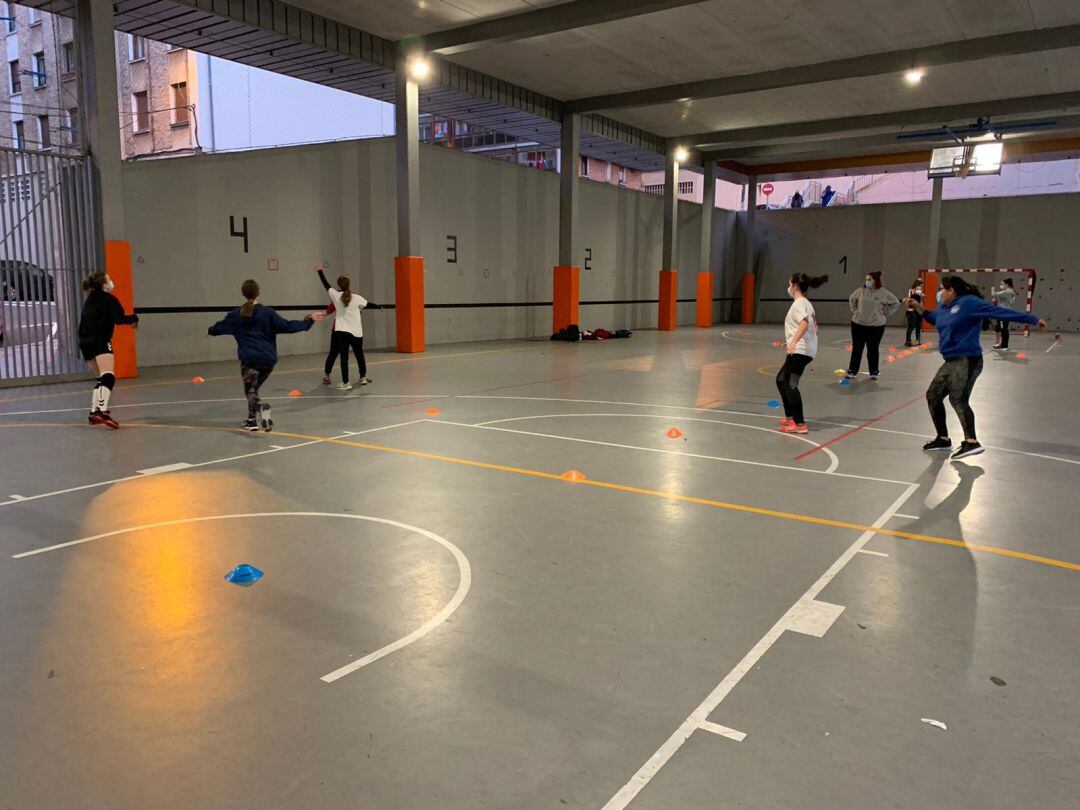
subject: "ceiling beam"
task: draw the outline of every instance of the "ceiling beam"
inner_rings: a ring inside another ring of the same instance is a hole
[[[742,146],[737,145],[707,152],[709,159],[724,161],[736,160],[741,161],[771,158],[791,160],[801,156],[825,152],[836,154],[845,151],[903,146],[906,152],[918,148],[953,144],[956,140],[943,132],[938,138],[933,136],[907,141],[898,141],[896,132],[882,133],[835,139],[816,139],[803,141]],[[1006,133],[1005,140],[1007,151],[1011,151],[1031,139],[1080,129],[1080,115],[1056,116],[1054,127],[1043,128],[1027,133]],[[1008,121],[1010,126],[1036,125],[1038,120]]]
[[[568,101],[565,106],[570,113],[637,107],[708,98],[714,98],[815,83],[904,72],[916,66],[925,68],[1028,53],[1049,51],[1080,46],[1080,24],[1026,31],[962,40],[917,48],[872,54],[768,71],[670,85]]]
[[[674,139],[690,146],[697,146],[705,153],[721,151],[715,147],[733,144],[758,145],[792,139],[815,137],[842,137],[857,131],[892,128],[898,130],[910,126],[926,126],[969,123],[976,118],[1034,114],[1050,114],[1080,108],[1080,91],[978,102],[973,103],[795,123],[719,131],[685,136]]]
[[[418,43],[422,50],[447,55],[469,51],[484,47],[617,20],[698,4],[702,0],[576,0],[550,6],[546,6],[515,14],[487,19],[409,39],[409,44]]]

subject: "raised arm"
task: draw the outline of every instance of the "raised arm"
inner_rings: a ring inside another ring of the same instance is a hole
[[[1003,321],[1024,323],[1032,325],[1040,325],[1040,329],[1045,328],[1045,323],[1037,317],[1031,314],[1010,309],[995,305],[985,301],[979,300],[973,308],[973,314],[985,319],[994,319]]]
[[[316,268],[319,279],[324,287],[325,290],[329,291],[332,287],[326,278],[323,271],[321,267]]]

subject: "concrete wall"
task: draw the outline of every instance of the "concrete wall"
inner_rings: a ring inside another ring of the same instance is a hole
[[[899,204],[757,212],[756,264],[763,276],[761,322],[780,322],[787,308],[786,285],[791,273],[830,274],[831,281],[816,292],[818,316],[823,323],[846,323],[849,318],[846,302],[831,303],[827,299],[845,299],[861,282],[866,271],[884,269],[886,286],[901,297],[919,268],[927,265],[930,205],[926,203]],[[1080,289],[1074,228],[1080,217],[1080,195],[1058,194],[1053,195],[944,201],[942,210],[941,233],[941,265],[948,267],[1033,267],[1039,272],[1033,309],[1055,328],[1073,331],[1080,329]],[[1001,276],[974,277],[980,285],[989,286],[991,277],[999,284]],[[1025,289],[1022,274],[1013,279],[1018,289]],[[845,255],[848,259],[846,276],[840,261]],[[900,313],[891,322],[902,323]]]
[[[133,163],[124,166],[125,198],[135,264],[136,305],[141,309],[236,306],[240,281],[253,276],[263,287],[262,301],[273,306],[322,305],[325,296],[311,268],[327,262],[331,279],[342,272],[353,279],[353,288],[376,302],[393,302],[393,259],[397,244],[392,141],[378,139]],[[428,343],[539,336],[550,334],[550,301],[553,269],[557,257],[558,176],[434,146],[421,150],[422,226]],[[604,302],[656,299],[662,229],[662,199],[613,186],[584,181],[580,196],[581,300]],[[212,312],[150,313],[143,317],[138,338],[140,362],[146,365],[229,358],[235,353],[231,340],[204,338],[206,325],[220,316]],[[679,264],[679,323],[693,323],[699,254],[701,206],[680,203]],[[653,303],[583,305],[580,319],[584,328],[654,328],[658,307]],[[735,223],[733,213],[715,210],[713,266],[731,271]],[[392,312],[372,312],[365,316],[366,341],[375,348],[394,345],[394,317]],[[281,337],[278,348],[285,354],[321,351],[328,341],[328,323],[302,335]],[[229,216],[238,230],[247,216],[249,253],[244,253],[243,239],[229,236]],[[714,296],[737,295],[733,280],[721,277]],[[448,236],[457,236],[457,263],[450,261]]]

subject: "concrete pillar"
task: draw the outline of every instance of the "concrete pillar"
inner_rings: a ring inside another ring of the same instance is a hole
[[[930,270],[939,267],[940,226],[943,185],[943,178],[937,177],[932,180],[932,197],[930,211],[930,219],[927,266]]]
[[[576,263],[576,220],[578,205],[580,146],[580,115],[571,114],[563,117],[561,129],[559,230],[558,263],[553,272],[553,294],[552,331],[557,332],[569,325],[579,323],[579,301],[580,267]]]
[[[713,214],[715,210],[715,200],[716,166],[715,161],[709,160],[704,163],[704,173],[700,253],[700,268],[697,279],[696,326],[704,328],[712,325],[714,279],[711,262]]]
[[[756,322],[756,317],[759,310],[758,302],[761,292],[762,285],[755,280],[756,214],[758,202],[758,179],[755,175],[747,178],[747,206],[741,262],[744,288],[753,290],[755,295],[751,322]],[[743,321],[747,323],[745,302],[744,300]]]
[[[397,351],[410,353],[421,352],[425,350],[425,333],[423,271],[421,243],[418,107],[418,81],[410,75],[410,62],[405,52],[399,52],[397,59],[395,111],[395,136],[398,254],[395,258],[395,306]]]
[[[128,313],[135,307],[135,286],[132,274],[131,246],[126,237],[117,81],[113,3],[94,0],[77,0],[75,32],[80,81],[80,115],[87,150],[96,175],[94,206],[98,213],[95,223],[99,230],[96,235],[98,266],[107,272],[115,284],[114,293]],[[124,379],[137,377],[136,333],[132,326],[118,326],[112,339],[116,377]]]
[[[664,209],[662,252],[659,289],[658,329],[662,331],[672,331],[676,328],[677,310],[677,274],[676,263],[679,166],[674,150],[669,148],[665,161]]]

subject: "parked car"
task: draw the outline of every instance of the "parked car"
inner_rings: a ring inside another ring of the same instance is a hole
[[[55,284],[51,274],[35,265],[20,260],[0,259],[0,300],[13,301],[55,301]]]

